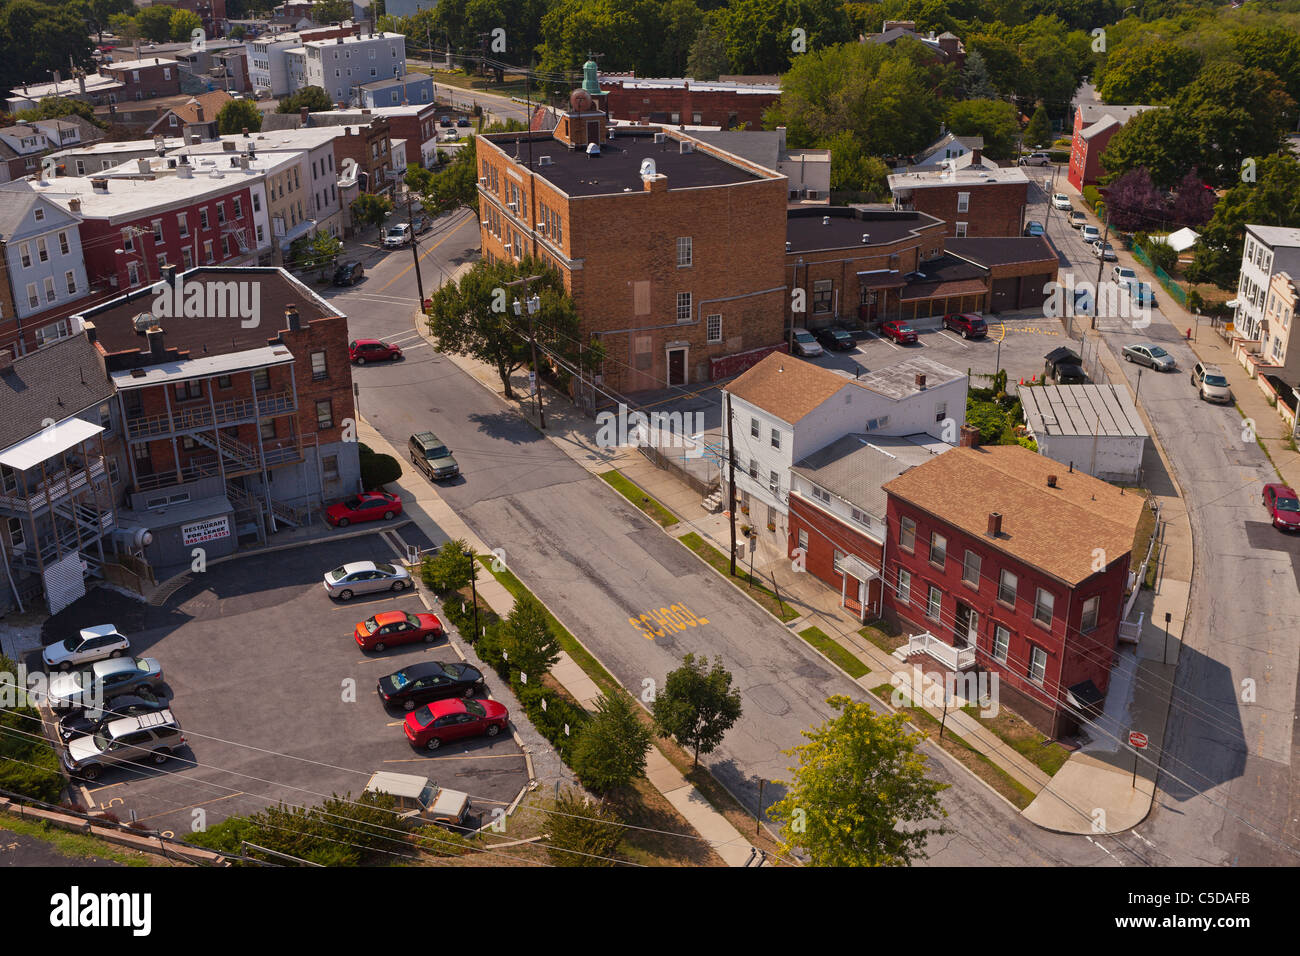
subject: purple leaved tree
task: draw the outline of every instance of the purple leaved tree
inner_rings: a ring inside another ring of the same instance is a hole
[[[1172,219],[1180,225],[1194,228],[1198,228],[1208,222],[1212,216],[1217,199],[1216,194],[1203,183],[1197,170],[1193,169],[1180,181],[1174,192],[1172,202]]]
[[[1109,224],[1120,232],[1158,231],[1163,228],[1170,215],[1169,201],[1165,193],[1156,186],[1146,168],[1138,167],[1124,174],[1113,182],[1105,191],[1106,206]]]

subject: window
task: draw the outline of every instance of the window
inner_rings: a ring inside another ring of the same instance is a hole
[[[1098,626],[1100,596],[1094,596],[1089,598],[1083,603],[1080,626],[1080,631],[1085,633],[1094,630]]]
[[[748,472],[750,477],[754,479],[758,479],[758,462],[754,459],[750,459]]]
[[[946,560],[946,538],[936,532],[932,532],[930,541],[929,556],[930,563],[942,569]]]
[[[938,621],[940,617],[941,609],[941,592],[937,586],[929,586],[926,611],[926,616],[931,619]]]
[[[957,195],[957,212],[969,212],[969,206],[970,192],[959,192]]]
[[[325,430],[333,427],[332,400],[320,400],[316,402],[316,413],[318,430]]]
[[[328,374],[326,356],[326,351],[315,351],[311,353],[311,359],[312,377],[313,381],[318,381],[327,378]]]
[[[153,238],[155,242],[163,242],[163,228],[161,219],[156,219],[152,221]]]
[[[177,215],[177,218],[179,233],[182,238],[187,237],[189,233],[187,218],[185,212]]]
[[[254,192],[252,195],[253,212],[261,212],[260,193]]]
[[[899,545],[901,549],[910,553],[915,553],[916,525],[915,519],[905,517],[901,519],[899,535]]]
[[[217,204],[216,208],[217,210],[217,220],[219,224],[226,222],[226,210],[224,202],[222,202]]]
[[[756,438],[761,438],[761,433],[759,419],[751,417],[751,437]]]
[[[16,551],[24,548],[25,540],[23,525],[20,519],[16,517],[10,517],[8,520],[9,535],[11,548]]]
[[[994,632],[993,648],[992,652],[994,659],[1005,664],[1008,654],[1010,633],[1008,629],[1001,625],[995,625]]]
[[[274,419],[269,419],[260,423],[259,429],[261,439],[265,441],[270,440],[274,440],[276,436],[276,428]]]
[[[76,295],[77,291],[77,285],[75,273],[72,271],[67,271],[65,274],[65,279],[67,291],[70,295]]]
[[[338,481],[340,476],[339,471],[338,458],[337,454],[332,456],[323,456],[321,460],[322,462],[323,477],[325,481]]]
[[[1044,683],[1047,658],[1045,650],[1039,647],[1031,646],[1031,657],[1027,676],[1032,681],[1040,685]]]
[[[29,305],[32,309],[39,308],[40,302],[38,287],[35,283],[27,283],[26,288]]]
[[[192,451],[199,446],[190,435],[184,435],[181,439],[181,448],[186,451]]]
[[[217,382],[219,388],[224,389],[230,389],[232,386],[231,377],[228,375],[223,375],[218,377]]]
[[[27,242],[20,245],[20,250],[21,264],[23,268],[29,268],[32,263],[30,252],[30,246]]]
[[[833,280],[814,280],[813,287],[813,313],[828,313],[832,311],[833,288]]]
[[[775,471],[769,471],[769,490],[775,494],[779,493],[780,486],[778,473]]]
[[[693,250],[691,237],[678,237],[676,241],[677,261],[678,268],[690,267],[693,263]]]
[[[1053,595],[1041,588],[1037,588],[1033,618],[1038,623],[1050,627],[1052,622],[1054,603]]]
[[[968,223],[963,221],[959,221],[955,223],[955,237],[959,238],[966,237],[967,231]]]
[[[47,302],[51,303],[55,302],[57,298],[54,279],[48,276],[44,278],[45,297]]]
[[[269,379],[269,373],[267,369],[263,368],[253,372],[253,380],[256,391],[262,391],[269,390],[270,386]]]
[[[210,263],[215,260],[212,240],[205,240],[203,244],[203,251],[205,262]]]
[[[45,262],[49,260],[49,255],[46,240],[43,236],[37,239],[38,257],[40,262]]]
[[[816,499],[824,503],[829,504],[831,500],[831,496],[829,492],[816,485],[812,485],[812,496]]]
[[[66,232],[62,231],[58,235],[60,247],[60,253],[63,255],[68,255],[70,250]]]
[[[781,445],[781,432],[774,428],[771,431],[770,442],[773,449],[780,449]]]
[[[200,385],[197,381],[191,380],[174,384],[174,398],[179,402],[196,399],[202,397],[202,393]]]
[[[39,222],[44,220],[45,216],[44,210],[40,208],[34,209],[34,217],[35,221]],[[24,143],[28,142],[24,139]]]
[[[98,408],[99,423],[106,433],[111,434],[113,427],[112,423],[111,404],[105,403]]]
[[[870,527],[871,523],[870,517],[864,512],[857,508],[851,508],[850,511],[852,519],[863,526]]]
[[[833,558],[833,570],[837,573],[843,574],[842,562],[845,556],[843,552],[838,549],[834,549]]]
[[[120,483],[120,476],[119,467],[116,459],[110,458],[108,460],[108,465],[110,480],[113,485],[116,485]]]
[[[1016,600],[1018,580],[1015,574],[1005,569],[1000,572],[998,593],[997,597],[998,601],[1010,607],[1014,607]]]
[[[243,219],[242,201],[241,197],[234,197],[233,201],[234,219]]]
[[[193,257],[191,247],[186,246],[182,248],[182,259],[184,271],[193,268]]]
[[[964,555],[962,581],[978,590],[981,565],[981,556],[975,552],[967,550]]]
[[[943,422],[947,413],[947,409],[946,402],[939,402],[936,406],[935,422]]]
[[[676,318],[677,322],[690,322],[692,311],[691,307],[692,303],[692,294],[689,292],[678,292],[676,299]]]
[[[128,228],[122,230],[123,251],[129,253],[134,251],[134,235],[132,229]]]
[[[808,534],[806,529],[800,529],[798,532],[798,548],[806,553],[808,549]]]
[[[896,593],[898,601],[905,604],[910,602],[910,594],[911,576],[910,572],[900,567],[897,574],[897,578]]]

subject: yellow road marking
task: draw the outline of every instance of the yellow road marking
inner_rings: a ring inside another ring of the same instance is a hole
[[[628,617],[629,623],[645,637],[652,640],[656,637],[663,637],[669,632],[678,632],[709,623],[707,618],[697,616],[683,604],[678,603],[670,606],[653,609],[636,617]]]
[[[419,256],[420,261],[424,259],[428,256],[442,244],[455,235],[463,227],[464,221],[448,231],[448,233],[443,238],[427,248],[425,252]],[[411,270],[415,268],[415,263],[412,263],[396,276],[378,290],[376,294],[382,293],[388,288],[408,274]]]

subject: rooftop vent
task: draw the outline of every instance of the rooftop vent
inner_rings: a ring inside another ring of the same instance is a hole
[[[827,216],[822,217],[822,224],[825,226],[829,226],[831,221],[831,217]]]
[[[223,152],[234,152],[237,148],[237,144],[232,140],[225,140],[222,144]]]
[[[861,233],[861,240],[862,244],[868,244],[870,238],[869,233]]]
[[[643,178],[648,178],[656,175],[656,166],[654,160],[650,158],[645,158],[640,165],[640,176]]]
[[[686,154],[694,151],[694,144],[690,141],[682,140],[679,145],[679,154]]]
[[[151,312],[140,312],[132,320],[133,327],[136,333],[140,334],[144,333],[157,323],[157,319]]]
[[[661,132],[656,132],[653,137],[654,143],[658,144],[662,144],[666,143],[667,138],[665,133]]]
[[[595,142],[587,144],[586,151],[588,157],[599,157],[600,153],[600,146]]]
[[[95,177],[91,179],[92,190],[97,193],[109,193],[108,178],[100,177]]]
[[[553,158],[549,155],[544,155],[539,157],[538,162],[538,167],[549,166],[553,164]]]
[[[1050,488],[1057,488],[1057,475],[1053,474],[1049,474],[1047,477],[1047,486]]]
[[[787,252],[791,251],[792,246],[792,242],[787,240],[785,243],[785,248]]]

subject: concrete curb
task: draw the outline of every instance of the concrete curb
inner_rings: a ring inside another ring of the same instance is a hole
[[[220,854],[198,848],[179,845],[171,845],[160,835],[126,833],[113,827],[99,826],[91,821],[56,812],[21,806],[6,798],[0,798],[0,810],[20,819],[33,818],[75,832],[140,851],[181,857],[185,862],[225,867],[230,865],[228,860]]]

